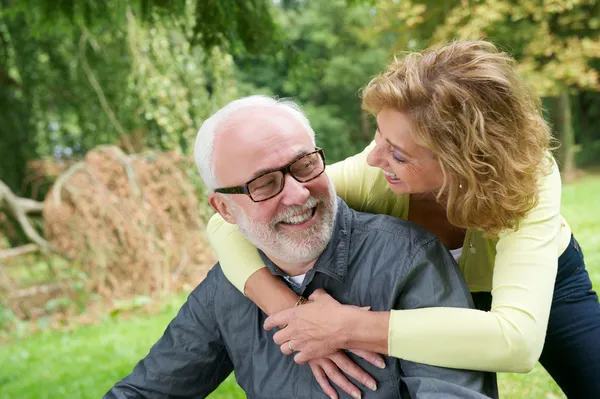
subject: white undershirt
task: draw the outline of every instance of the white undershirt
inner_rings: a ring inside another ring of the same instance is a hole
[[[461,256],[463,248],[461,247],[454,249],[450,249],[450,251],[455,260],[458,262]]]
[[[301,286],[306,275],[307,274],[300,274],[302,275],[292,276],[288,276],[286,277],[292,281],[292,282],[298,286]]]

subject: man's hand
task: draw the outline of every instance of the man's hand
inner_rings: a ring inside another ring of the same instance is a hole
[[[342,371],[351,377],[360,382],[365,386],[374,391],[378,388],[374,379],[357,365],[346,355],[343,352],[339,351],[325,358],[311,360],[308,363],[316,380],[327,395],[333,399],[337,399],[338,395],[331,385],[329,381],[334,383],[347,393],[354,398],[361,398],[361,391],[345,377]],[[360,351],[352,351],[357,355],[362,357],[380,368],[383,363],[383,359],[378,355],[370,352]]]

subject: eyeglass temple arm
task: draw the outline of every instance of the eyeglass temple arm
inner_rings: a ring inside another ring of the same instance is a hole
[[[249,194],[249,189],[245,186],[239,186],[237,187],[221,188],[213,190],[216,192],[226,194]]]

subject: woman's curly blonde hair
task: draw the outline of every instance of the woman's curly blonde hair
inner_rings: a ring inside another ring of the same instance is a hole
[[[415,141],[436,154],[445,177],[437,198],[447,191],[447,217],[454,226],[484,231],[488,237],[495,236],[503,230],[518,228],[519,222],[538,203],[538,180],[549,149],[551,140],[550,128],[542,117],[541,100],[515,72],[515,60],[485,40],[464,42],[453,42],[442,47],[405,55],[402,59],[394,59],[383,72],[369,83],[362,93],[364,109],[375,114],[385,108],[393,108],[408,115]]]

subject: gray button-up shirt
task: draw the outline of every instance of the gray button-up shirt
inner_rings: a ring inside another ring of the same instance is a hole
[[[217,263],[206,278],[191,294],[161,338],[137,365],[131,374],[119,382],[106,394],[104,398],[203,398],[213,391],[233,370],[238,383],[249,398],[326,398],[307,364],[297,365],[291,356],[284,356],[272,339],[274,331],[265,331],[262,326],[267,315],[230,284]],[[370,307],[373,312],[439,306],[472,308],[471,296],[453,258],[437,238],[412,223],[388,216],[367,214],[354,211],[338,198],[338,212],[333,236],[329,244],[300,286],[294,288],[305,296],[321,287],[341,303]],[[497,397],[495,374],[435,367],[385,356],[386,369],[378,369],[350,352],[346,354],[378,381],[378,391],[362,390],[363,398],[470,398]],[[282,271],[261,253],[271,273],[283,275]],[[340,397],[349,396],[338,389]]]

